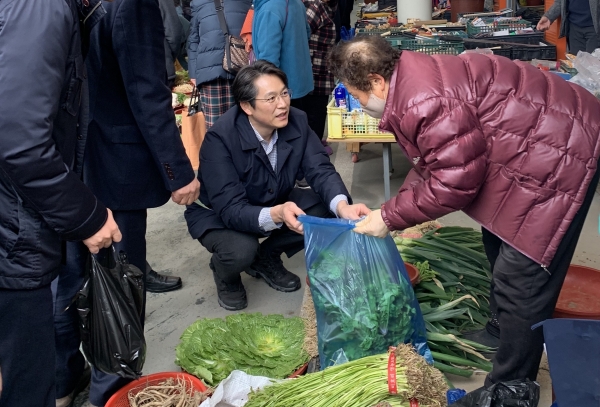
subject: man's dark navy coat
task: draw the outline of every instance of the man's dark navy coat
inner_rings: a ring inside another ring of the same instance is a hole
[[[166,76],[164,42],[164,28],[157,0],[116,0],[112,3],[104,2],[107,14],[91,33],[91,46],[87,61],[90,83],[90,123],[84,165],[84,180],[100,200],[112,210],[136,210],[160,206],[167,202],[172,192],[189,184],[194,178],[193,170],[185,152],[174,118],[171,102],[171,93],[166,84]]]
[[[239,107],[235,106],[225,113],[207,133],[200,152],[200,167],[198,178],[201,184],[200,200],[209,210],[195,204],[188,206],[185,215],[191,236],[196,239],[201,238],[209,230],[225,228],[260,235],[267,235],[258,227],[258,217],[262,208],[274,206],[289,201],[297,179],[305,178],[316,194],[298,194],[304,197],[296,204],[301,208],[308,208],[322,200],[328,206],[333,198],[340,194],[351,197],[331,162],[319,139],[308,125],[306,113],[290,107],[288,126],[278,130],[277,155],[277,171],[273,171],[271,164],[246,115]]]

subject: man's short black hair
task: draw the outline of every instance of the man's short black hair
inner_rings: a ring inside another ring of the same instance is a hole
[[[288,84],[287,76],[283,71],[273,64],[265,60],[257,60],[254,64],[246,66],[239,71],[236,76],[232,86],[232,92],[236,103],[239,105],[244,102],[249,102],[253,109],[255,106],[255,99],[258,93],[254,83],[260,76],[267,75],[273,75],[278,77],[284,84],[287,88]]]

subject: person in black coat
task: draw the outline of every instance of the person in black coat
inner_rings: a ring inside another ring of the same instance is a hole
[[[198,197],[199,185],[182,143],[171,104],[171,93],[166,84],[164,40],[165,36],[158,0],[116,0],[104,4],[107,14],[90,33],[90,50],[86,61],[90,85],[90,97],[89,134],[83,164],[84,183],[112,210],[124,238],[115,248],[126,252],[129,262],[144,272],[146,271],[146,225],[147,209],[163,205],[171,198],[175,203],[189,205]],[[103,406],[114,392],[129,381],[93,369],[90,396],[91,405]],[[74,255],[68,258],[67,276],[81,275],[83,257]],[[64,329],[57,333],[57,342],[75,343],[77,332]],[[67,297],[80,286],[75,283],[61,285],[59,281],[60,298]],[[156,283],[157,276],[145,275],[146,279]],[[69,353],[77,355],[77,347],[72,346]],[[171,277],[161,276],[167,285]],[[70,360],[65,348],[64,360]]]
[[[175,6],[172,0],[159,0],[159,4],[165,32],[165,38],[164,43],[166,67],[169,87],[173,87],[175,82],[176,75],[175,66],[175,62],[180,54],[187,35],[184,39],[184,30]]]
[[[103,15],[103,7],[97,7],[100,0],[90,0],[83,4],[75,0],[11,0],[0,2],[0,187],[0,370],[0,407],[27,406],[54,407],[56,402],[55,379],[55,348],[51,283],[57,275],[64,249],[64,240],[83,241],[88,255],[120,239],[120,233],[111,213],[81,181],[78,171],[78,152],[83,151],[86,132],[79,124],[87,109],[86,78],[83,62],[81,33],[96,24]]]
[[[198,178],[201,182],[200,202],[189,206],[185,214],[190,234],[213,254],[209,265],[215,281],[220,305],[227,310],[238,310],[247,307],[247,299],[240,275],[243,270],[255,277],[262,277],[272,288],[285,292],[297,291],[301,286],[299,278],[284,267],[281,256],[285,252],[289,258],[304,248],[302,226],[296,218],[303,213],[320,217],[339,217],[356,220],[371,211],[363,204],[352,205],[349,194],[318,138],[310,128],[305,113],[290,106],[290,94],[285,73],[268,61],[258,61],[253,65],[245,67],[237,74],[232,89],[237,105],[224,114],[206,134],[200,153],[201,163]],[[312,189],[294,188],[296,180],[305,178]],[[260,245],[259,238],[269,236]]]

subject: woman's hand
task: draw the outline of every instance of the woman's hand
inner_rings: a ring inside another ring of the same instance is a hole
[[[357,233],[364,234],[381,238],[385,238],[389,233],[390,231],[384,221],[381,214],[381,209],[370,212],[365,219],[360,222],[358,222],[353,230]]]

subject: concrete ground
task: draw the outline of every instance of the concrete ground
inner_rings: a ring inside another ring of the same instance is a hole
[[[143,374],[180,370],[174,363],[176,346],[183,331],[197,319],[223,317],[230,313],[218,305],[216,291],[211,272],[208,266],[210,255],[200,244],[189,236],[181,207],[170,202],[162,207],[149,210],[147,239],[148,259],[153,268],[163,273],[180,276],[183,280],[183,288],[175,292],[160,294],[148,293],[146,321],[147,356]],[[361,160],[355,164],[351,163],[350,156],[342,145],[333,145],[334,154],[331,158],[356,202],[361,202],[372,208],[377,208],[383,201],[383,171],[381,146],[373,144],[365,146],[360,154]],[[278,313],[288,316],[299,316],[305,286],[295,293],[284,293],[273,290],[262,281],[254,279],[244,274],[242,278],[248,294],[249,307],[243,312]],[[572,263],[600,269],[600,237],[598,233],[598,215],[600,211],[600,195],[597,191]],[[391,177],[392,193],[399,188],[410,167],[397,146],[393,146],[393,161],[395,170]],[[551,403],[551,384],[547,361],[543,358],[538,379],[542,389],[539,407],[549,407]],[[449,377],[455,386],[470,391],[481,387],[485,378],[485,372],[476,372],[471,378]],[[290,259],[284,259],[285,266],[305,281],[306,272],[303,251]],[[467,226],[478,228],[477,224],[460,211],[439,219],[444,225]],[[87,397],[83,393],[77,400],[75,405],[80,407]]]
[[[149,210],[147,240],[148,260],[154,269],[162,273],[180,276],[183,280],[183,288],[175,292],[160,294],[148,294],[146,324],[147,355],[144,374],[167,371],[179,371],[174,363],[176,346],[183,331],[198,318],[224,317],[230,313],[218,305],[216,291],[211,272],[208,266],[210,255],[198,242],[190,238],[183,215],[183,208],[170,202],[163,207]],[[378,208],[384,201],[382,151],[381,144],[366,144],[360,154],[360,162],[353,164],[343,144],[334,144],[331,159],[347,186],[355,202],[361,202],[372,208]],[[295,293],[284,293],[273,290],[262,281],[254,279],[244,274],[242,278],[247,291],[249,306],[244,312],[280,313],[290,317],[299,315],[305,287]],[[590,210],[573,262],[577,264],[600,268],[600,237],[598,233],[598,215],[600,211],[600,198],[597,194]],[[394,144],[392,148],[394,172],[391,177],[392,195],[397,191],[410,168],[410,164],[403,156],[398,146]],[[543,391],[539,407],[549,407],[551,403],[551,384],[547,364],[543,359],[538,380]],[[482,386],[485,375],[482,371],[471,378],[450,377],[456,387],[470,391]],[[306,272],[303,251],[291,259],[284,259],[285,266],[305,281]],[[478,227],[476,223],[462,213],[455,213],[439,219],[444,225],[452,225]],[[354,11],[360,9],[355,2]],[[352,23],[357,19],[353,14]]]
[[[174,363],[174,350],[181,334],[196,319],[206,317],[222,317],[230,313],[218,306],[215,286],[208,266],[209,254],[198,242],[191,239],[187,231],[182,208],[172,203],[149,211],[147,240],[148,250],[148,259],[155,269],[165,273],[181,276],[183,280],[183,288],[177,292],[148,295],[146,326],[146,338],[148,343],[147,358],[144,373],[179,370]],[[361,160],[354,165],[342,144],[332,146],[335,152],[331,159],[342,176],[355,201],[365,203],[372,208],[378,207],[383,201],[383,170],[381,145],[366,145],[360,155]],[[270,288],[262,281],[243,275],[243,281],[248,293],[249,305],[245,312],[279,313],[290,316],[299,314],[304,288],[294,293],[281,293]],[[591,209],[573,263],[600,267],[600,254],[596,248],[600,246],[600,238],[598,234],[598,214],[600,210],[600,196],[596,196]],[[391,179],[393,192],[399,188],[409,168],[409,163],[404,158],[398,147],[393,146],[394,172]],[[539,381],[542,387],[542,399],[539,407],[548,407],[551,403],[551,389],[547,366],[540,371]],[[306,273],[304,258],[302,252],[291,259],[284,259],[285,266],[304,280]],[[468,379],[453,377],[453,381],[457,387],[471,390],[480,387],[485,377],[483,373]],[[455,213],[440,219],[445,225],[478,226],[463,213]]]

